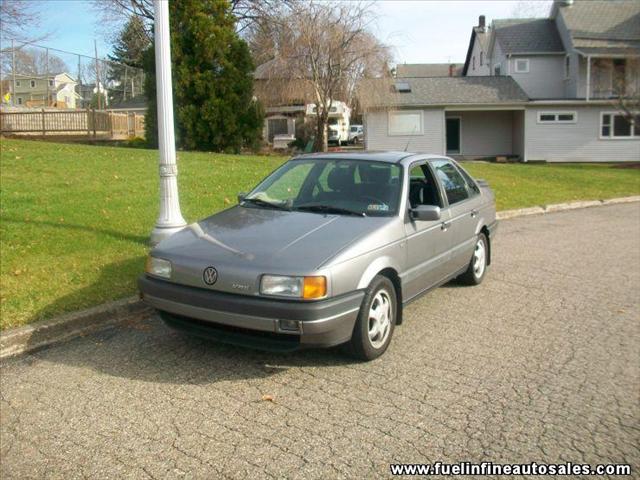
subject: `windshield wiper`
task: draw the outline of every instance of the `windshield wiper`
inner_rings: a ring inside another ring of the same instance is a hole
[[[363,212],[335,206],[319,204],[309,204],[307,205],[302,205],[295,207],[295,210],[315,212],[328,213],[332,213],[350,215],[364,217],[367,215]]]
[[[276,209],[281,210],[289,210],[291,209],[285,206],[273,203],[263,200],[259,198],[244,198],[242,201],[244,204],[245,202],[260,206]]]

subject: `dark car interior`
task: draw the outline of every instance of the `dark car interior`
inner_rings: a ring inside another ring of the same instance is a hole
[[[409,200],[411,208],[415,208],[419,205],[430,205],[443,207],[442,206],[438,190],[438,188],[430,171],[426,164],[412,168],[410,176],[409,195]]]
[[[384,214],[395,212],[399,201],[400,179],[400,168],[396,165],[381,163],[348,161],[326,166],[326,170],[318,173],[312,193],[308,196],[304,188],[297,200],[299,202],[306,198],[310,201],[326,204],[346,205],[372,213]],[[310,177],[314,177],[313,172]]]

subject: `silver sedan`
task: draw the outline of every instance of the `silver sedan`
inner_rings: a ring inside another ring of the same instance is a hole
[[[448,157],[400,152],[304,155],[291,159],[263,180],[251,193],[239,195],[239,204],[193,224],[160,243],[151,252],[139,286],[143,299],[158,310],[163,320],[172,327],[219,340],[266,349],[289,350],[307,346],[320,347],[343,345],[356,357],[370,361],[386,351],[396,325],[402,324],[402,307],[428,291],[455,278],[469,286],[481,283],[491,260],[491,243],[496,230],[495,197],[484,181],[474,180],[461,166]]]

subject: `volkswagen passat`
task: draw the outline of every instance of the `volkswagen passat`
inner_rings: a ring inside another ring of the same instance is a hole
[[[239,195],[239,204],[191,225],[160,243],[152,250],[139,285],[143,299],[158,310],[163,320],[172,327],[234,343],[287,350],[307,346],[327,347],[344,344],[356,357],[370,361],[386,351],[396,325],[402,322],[402,307],[427,291],[453,279],[475,286],[483,280],[491,258],[491,244],[496,226],[494,194],[484,182],[475,180],[451,158],[400,152],[371,153],[307,154],[291,159],[267,177],[251,193]]]

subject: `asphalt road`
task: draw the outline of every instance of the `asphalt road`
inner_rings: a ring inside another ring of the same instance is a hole
[[[389,462],[425,462],[446,461],[631,463],[636,477],[640,469],[640,204],[635,203],[502,221],[494,247],[494,263],[481,287],[444,286],[411,305],[385,356],[371,363],[356,363],[334,351],[309,351],[286,355],[255,352],[187,337],[169,330],[155,317],[141,319],[1,364],[0,478],[283,478],[367,478],[389,476]]]

